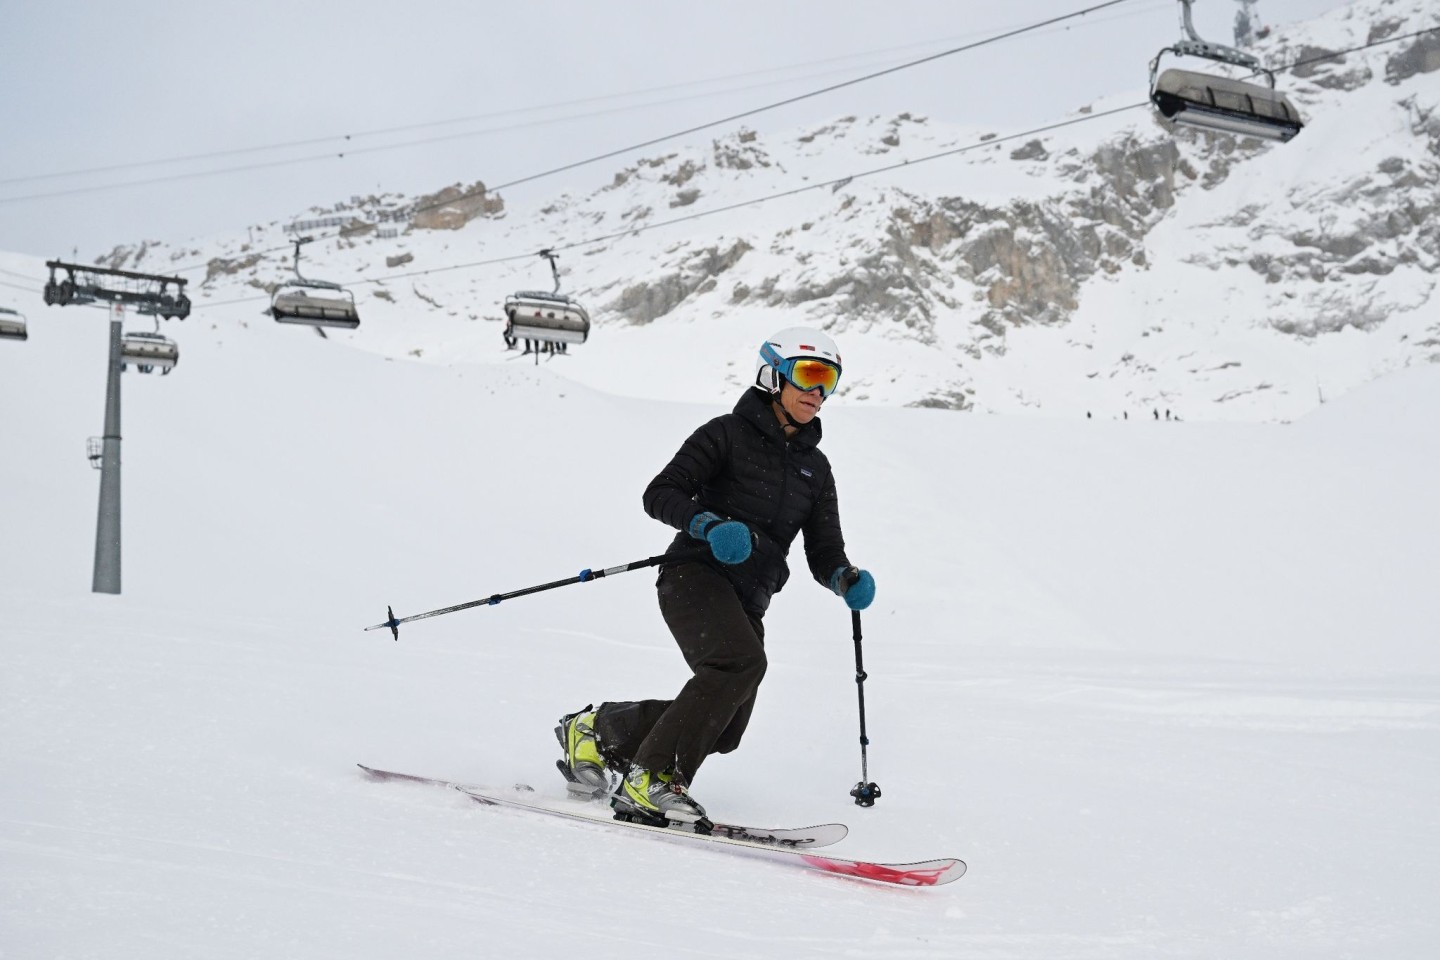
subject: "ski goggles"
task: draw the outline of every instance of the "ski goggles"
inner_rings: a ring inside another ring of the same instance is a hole
[[[771,350],[767,355],[767,359],[780,375],[802,391],[807,392],[818,388],[823,398],[828,398],[837,388],[841,370],[838,365],[824,360],[806,357],[794,358],[781,358]]]

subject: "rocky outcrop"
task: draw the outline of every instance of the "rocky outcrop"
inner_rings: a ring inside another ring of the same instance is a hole
[[[867,326],[877,323],[897,324],[905,328],[909,335],[924,342],[933,341],[933,318],[927,292],[913,258],[907,258],[892,245],[859,258],[839,272],[824,277],[801,272],[799,281],[783,288],[773,281],[757,292],[757,299],[769,306],[804,306],[827,301],[826,315],[843,328],[852,324]]]
[[[213,258],[208,261],[206,267],[206,275],[201,285],[209,285],[215,278],[234,275],[240,272],[253,270],[264,258],[263,254],[256,253],[237,258]]]
[[[1440,34],[1428,33],[1418,38],[1411,44],[1388,58],[1386,65],[1386,82],[1392,84],[1398,84],[1418,74],[1440,70]]]
[[[1021,147],[1011,152],[1009,157],[1013,160],[1043,160],[1048,159],[1049,155],[1041,140],[1034,138]]]
[[[667,314],[693,294],[709,291],[717,285],[719,275],[732,268],[752,247],[744,241],[735,241],[727,247],[712,246],[690,254],[674,269],[659,277],[627,286],[616,299],[605,305],[605,310],[619,314],[634,324],[645,324]]]
[[[1370,81],[1374,77],[1371,69],[1363,62],[1353,66],[1348,65],[1346,55],[1326,48],[1302,44],[1291,56],[1296,65],[1289,72],[1294,77],[1307,80],[1324,89],[1347,91],[1357,89]]]
[[[94,261],[96,265],[110,269],[128,269],[138,271],[142,270],[142,263],[150,250],[161,246],[160,241],[143,241],[137,245],[118,245],[108,254],[97,257]]]
[[[758,142],[758,136],[755,131],[742,129],[736,135],[715,140],[712,144],[712,155],[714,164],[718,169],[747,170],[772,166],[772,160]]]
[[[457,183],[435,193],[418,199],[410,225],[417,229],[432,229],[457,230],[478,217],[496,215],[504,211],[503,198],[489,196],[483,182],[477,182],[468,187]]]
[[[1440,271],[1440,196],[1432,187],[1440,176],[1440,164],[1392,157],[1384,160],[1373,174],[1360,177],[1307,200],[1322,212],[1314,226],[1299,227],[1283,235],[1293,249],[1285,254],[1255,254],[1248,265],[1271,283],[1300,278],[1320,283],[1361,275],[1386,276],[1401,266],[1418,265],[1428,272]],[[1266,221],[1253,224],[1248,236],[1258,246],[1277,231]],[[1292,329],[1293,323],[1284,327],[1286,332],[1315,333],[1339,328],[1323,323]]]
[[[1080,285],[1098,272],[1115,273],[1128,264],[1145,265],[1144,237],[1173,202],[1182,165],[1179,150],[1169,138],[1147,143],[1130,138],[1102,146],[1089,157],[1069,156],[1060,167],[1084,188],[1044,201],[1016,201],[997,208],[954,197],[930,201],[919,200],[894,210],[889,232],[900,261],[907,264],[907,278],[886,283],[886,289],[920,295],[872,299],[872,303],[893,308],[892,319],[914,328],[916,316],[930,316],[929,299],[944,303],[955,279],[975,286],[984,308],[974,320],[993,335],[1002,336],[1009,325],[1064,323],[1077,306]],[[1027,159],[1044,159],[1044,144],[1034,141],[1021,149]],[[921,262],[906,256],[921,249],[940,282],[929,279]]]

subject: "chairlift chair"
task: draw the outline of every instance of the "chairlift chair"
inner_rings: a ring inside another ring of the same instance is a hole
[[[0,340],[12,340],[23,341],[28,339],[27,327],[25,317],[17,311],[9,308],[0,307]]]
[[[538,254],[549,260],[555,285],[553,292],[533,291],[520,291],[507,297],[504,306],[509,336],[514,339],[554,343],[581,344],[587,340],[591,323],[587,311],[577,300],[560,293],[560,281],[555,261],[559,256],[547,248]]]
[[[178,363],[179,351],[177,342],[159,333],[136,331],[124,333],[121,346],[122,371],[128,369],[129,363],[134,363],[139,373],[145,374],[152,373],[158,369],[160,373],[168,375]]]
[[[360,324],[353,294],[332,281],[308,279],[301,274],[299,268],[301,245],[312,241],[313,237],[295,238],[295,257],[294,268],[297,279],[281,285],[272,296],[270,313],[277,322],[299,324],[322,328],[327,327],[354,329]]]
[[[1194,30],[1191,13],[1192,0],[1180,0],[1183,8],[1183,25],[1187,38],[1161,50],[1150,64],[1151,100],[1165,121],[1176,128],[1182,126],[1283,142],[1289,141],[1304,127],[1298,112],[1284,93],[1276,90],[1273,72],[1264,68],[1255,56],[1234,48],[1205,41]],[[1178,56],[1193,56],[1241,67],[1265,74],[1269,85],[1254,84],[1245,81],[1196,71],[1171,68],[1157,75],[1160,58],[1166,51]]]

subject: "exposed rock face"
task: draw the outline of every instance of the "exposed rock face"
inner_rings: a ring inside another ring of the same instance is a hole
[[[143,241],[137,245],[118,245],[108,254],[96,258],[95,265],[112,269],[128,269],[138,271],[142,271],[142,262],[150,250],[160,246],[159,241]]]
[[[1038,139],[1028,141],[1024,146],[1011,152],[1010,156],[1011,160],[1031,160],[1036,159],[1043,160],[1048,158],[1049,154],[1045,148],[1042,141]]]
[[[1440,175],[1440,164],[1393,157],[1383,160],[1376,171],[1294,200],[1321,212],[1315,224],[1286,229],[1261,218],[1248,225],[1248,246],[1260,250],[1286,249],[1286,253],[1254,253],[1248,257],[1248,266],[1272,284],[1298,279],[1322,285],[1364,275],[1383,277],[1404,266],[1418,266],[1431,275],[1440,269],[1440,194],[1433,187]],[[1311,336],[1351,326],[1368,330],[1385,319],[1382,306],[1363,296],[1347,298],[1340,289],[1316,291],[1306,297],[1307,315],[1276,318],[1272,325],[1283,332]]]
[[[716,287],[718,275],[733,267],[752,247],[743,241],[735,241],[722,251],[719,247],[713,246],[693,253],[685,259],[679,268],[656,279],[627,286],[618,297],[604,308],[622,315],[632,323],[641,324],[648,323],[668,313],[693,293],[707,291]]]
[[[758,143],[758,135],[752,130],[742,130],[735,135],[715,140],[712,145],[712,153],[715,166],[720,169],[743,170],[772,166],[771,159]]]
[[[811,225],[781,232],[771,245],[771,254],[795,260],[796,267],[758,283],[743,281],[732,286],[728,301],[789,308],[824,303],[826,317],[839,324],[895,324],[920,343],[936,343],[935,318],[939,307],[965,309],[990,337],[987,350],[1003,353],[1005,329],[1020,324],[1062,324],[1077,307],[1080,285],[1099,272],[1115,273],[1127,265],[1145,265],[1144,237],[1175,200],[1178,185],[1201,178],[1170,136],[1158,131],[1150,142],[1133,135],[1103,145],[1087,157],[1072,153],[1056,160],[1058,170],[1075,185],[1055,198],[986,205],[960,197],[925,198],[894,191],[875,242],[856,249],[840,271],[819,269],[799,249],[798,239]],[[693,294],[707,292],[751,247],[738,241],[722,251],[714,246],[669,265],[661,276],[628,287],[607,307],[635,323],[647,323],[671,311]],[[1240,152],[1232,141],[1212,150],[1208,182],[1221,182]],[[702,169],[692,160],[670,166],[661,181],[671,185],[689,184]],[[733,168],[737,154],[764,163],[761,145],[742,135],[737,144],[749,148],[749,154],[724,153]],[[1037,140],[1015,152],[1035,161],[1051,159],[1043,144]],[[852,117],[801,138],[802,142],[849,128]],[[838,199],[841,216],[861,216],[850,197]],[[692,202],[695,196],[682,189],[670,206]],[[899,119],[888,126],[891,132],[902,129]],[[722,142],[716,141],[717,164]]]
[[[660,177],[661,181],[678,188],[685,186],[698,173],[703,169],[703,165],[691,160],[686,160],[677,166],[674,170]]]
[[[842,117],[780,139],[745,130],[630,163],[592,193],[567,193],[500,224],[474,225],[488,249],[501,254],[555,244],[581,250],[566,266],[597,327],[671,319],[699,329],[765,313],[883,342],[888,370],[850,381],[856,400],[989,410],[1071,403],[1086,390],[1105,397],[1156,396],[1180,389],[1234,411],[1265,391],[1267,404],[1288,392],[1295,365],[1279,358],[1288,349],[1321,353],[1336,342],[1287,344],[1276,333],[1309,340],[1337,330],[1386,331],[1367,342],[1376,372],[1440,352],[1440,314],[1424,315],[1440,271],[1440,34],[1363,50],[1354,47],[1412,32],[1425,0],[1357,0],[1318,28],[1268,40],[1266,63],[1296,63],[1279,82],[1314,130],[1288,145],[1164,126],[1140,111],[1112,121],[1108,104],[1077,109],[1097,122],[1020,140],[910,117]],[[417,228],[452,229],[505,209],[482,185],[456,185],[410,204]],[[207,279],[254,283],[259,257],[238,243],[211,260]],[[483,293],[443,282],[393,296],[441,309]],[[336,252],[350,263],[384,254],[351,224]],[[162,258],[145,244],[117,249],[100,262],[143,269]],[[381,197],[335,207],[329,221],[371,207],[393,216],[402,199]],[[1054,364],[1070,379],[1046,396],[1027,370]],[[684,229],[648,230],[685,220]]]
[[[207,263],[206,275],[201,285],[208,285],[217,277],[233,275],[242,271],[253,270],[264,258],[264,254],[256,253],[244,257],[231,259],[221,258],[212,258]]]
[[[1353,67],[1348,65],[1346,56],[1325,48],[1307,45],[1302,45],[1292,56],[1297,65],[1290,72],[1291,76],[1308,80],[1321,88],[1348,91],[1356,89],[1368,83],[1373,77],[1372,71],[1363,62]]]
[[[1417,38],[1414,43],[1388,59],[1386,67],[1386,82],[1393,84],[1397,84],[1418,74],[1440,70],[1440,34],[1429,33]]]
[[[1070,157],[1061,167],[1084,188],[1047,201],[1015,201],[995,208],[957,197],[930,200],[915,198],[891,212],[888,250],[862,260],[860,268],[836,283],[791,292],[786,302],[848,286],[850,306],[871,317],[901,323],[922,339],[929,339],[934,304],[953,305],[956,280],[978,287],[986,308],[974,320],[997,337],[1013,324],[1062,324],[1077,306],[1079,285],[1099,271],[1114,273],[1127,264],[1144,265],[1144,235],[1175,201],[1176,175],[1182,169],[1178,148],[1168,139],[1146,144],[1129,139],[1106,145],[1088,158]],[[1021,149],[1037,159],[1042,152],[1027,147]]]
[[[411,224],[415,229],[439,229],[456,230],[478,217],[496,215],[504,210],[503,198],[488,196],[485,185],[478,181],[469,187],[457,183],[431,195],[419,198]]]
[[[838,274],[822,276],[801,272],[798,282],[782,289],[774,277],[755,294],[767,306],[800,306],[827,300],[825,312],[838,330],[852,324],[867,325],[882,321],[902,324],[910,334],[923,342],[933,342],[933,315],[913,257],[908,258],[892,243],[860,257]]]

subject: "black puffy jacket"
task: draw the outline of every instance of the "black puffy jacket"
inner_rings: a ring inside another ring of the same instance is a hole
[[[813,419],[787,441],[767,395],[754,388],[747,389],[731,413],[713,419],[696,430],[644,492],[643,503],[648,515],[680,530],[666,554],[692,553],[706,545],[688,536],[687,529],[696,514],[707,511],[745,523],[756,534],[750,558],[739,564],[725,566],[706,554],[702,559],[723,573],[734,586],[746,610],[759,618],[788,579],[787,553],[797,534],[803,531],[807,563],[816,580],[826,586],[837,567],[848,566],[840,524],[836,490],[828,458],[816,448],[821,436],[820,418]]]

